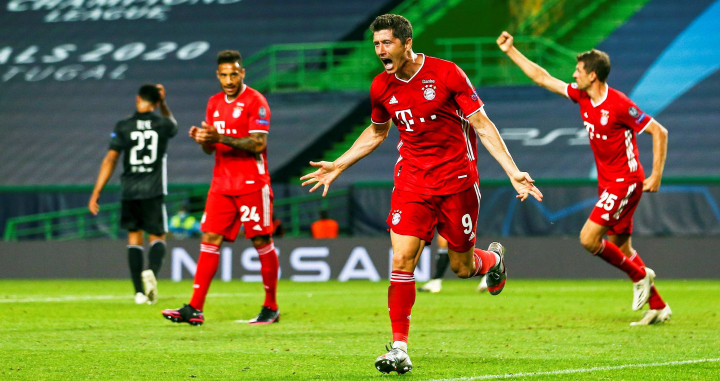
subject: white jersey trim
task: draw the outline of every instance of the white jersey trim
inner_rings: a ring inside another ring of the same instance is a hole
[[[469,114],[465,117],[464,118],[464,119],[469,120],[469,117],[473,115],[478,112],[479,112],[484,109],[484,104],[477,109]]]
[[[412,75],[408,80],[404,80],[397,77],[397,73],[395,74],[395,78],[402,82],[407,83],[409,83],[414,77],[418,75],[418,74],[422,69],[423,68],[426,61],[427,56],[423,53],[417,53],[418,56],[421,55],[423,56],[423,61],[420,68],[419,68],[417,72]]]
[[[267,184],[262,189],[263,216],[263,226],[267,227],[272,225],[272,221],[271,211],[270,192],[270,188]]]
[[[375,121],[371,119],[371,123],[373,124],[382,125],[387,123],[393,119],[391,118],[390,117],[387,121],[383,122],[375,122]]]
[[[654,121],[655,121],[654,118],[651,117],[647,124],[642,128],[643,129],[639,131],[638,134],[642,134],[650,124]]]
[[[233,100],[228,100],[227,95],[228,94],[224,94],[224,98],[225,102],[229,104],[236,101],[239,96],[247,89],[247,85],[243,83],[243,86],[241,90]]]
[[[590,102],[594,109],[595,108],[599,106],[604,103],[604,101],[607,99],[609,92],[610,87],[609,86],[606,82],[606,90],[601,100],[596,104],[593,102],[592,98],[590,98]]]
[[[262,130],[250,130],[247,132],[252,133],[263,133],[268,134],[269,132],[270,131]]]

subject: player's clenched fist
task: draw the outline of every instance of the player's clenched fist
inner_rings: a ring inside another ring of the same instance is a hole
[[[509,33],[507,31],[503,31],[496,41],[500,49],[504,52],[508,52],[509,49],[513,47],[513,36]]]

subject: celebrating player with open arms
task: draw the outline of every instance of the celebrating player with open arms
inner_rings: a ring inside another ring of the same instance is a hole
[[[425,245],[432,240],[435,229],[448,241],[448,252],[451,268],[461,278],[486,275],[490,294],[496,295],[502,291],[506,278],[503,246],[494,241],[486,251],[474,248],[480,197],[478,173],[475,163],[477,134],[485,147],[504,169],[522,201],[532,196],[542,201],[542,193],[535,187],[529,174],[518,169],[493,123],[487,118],[482,102],[464,72],[453,63],[413,52],[412,26],[408,20],[399,15],[388,14],[377,17],[371,25],[376,53],[386,70],[374,79],[371,87],[372,123],[357,139],[351,148],[333,162],[310,162],[318,170],[302,177],[303,185],[315,183],[311,192],[323,185],[323,195],[327,194],[330,184],[345,170],[377,148],[387,137],[393,122],[400,130],[399,157],[394,169],[394,188],[391,200],[391,210],[387,219],[393,250],[392,272],[388,292],[388,303],[393,339],[389,352],[377,358],[374,364],[379,371],[404,373],[412,369],[407,347],[411,310],[415,301],[416,291],[413,272]]]
[[[576,82],[569,84],[551,76],[547,71],[524,56],[513,45],[513,37],[504,31],[497,40],[498,46],[538,85],[578,103],[597,166],[599,199],[580,233],[580,242],[586,250],[625,272],[634,283],[633,310],[639,310],[648,302],[650,307],[641,320],[630,325],[645,325],[663,322],[671,317],[670,307],[663,301],[654,285],[655,272],[644,265],[643,261],[631,244],[632,218],[643,192],[657,192],[660,186],[667,150],[667,130],[653,118],[645,114],[624,94],[608,86],[606,81],[610,71],[610,60],[607,54],[595,49],[577,55],[577,64],[573,76]],[[646,132],[652,136],[653,146],[652,174],[646,178],[638,154],[636,134]]]

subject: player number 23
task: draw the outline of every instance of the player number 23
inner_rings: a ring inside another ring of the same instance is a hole
[[[608,211],[612,210],[614,206],[614,204],[617,199],[617,195],[611,194],[606,191],[604,191],[599,200],[596,204],[596,207],[603,208]]]
[[[157,160],[158,139],[158,135],[156,131],[152,130],[146,130],[144,131],[132,131],[130,134],[130,138],[137,143],[131,148],[129,160],[131,165],[147,165],[152,164]],[[141,156],[144,149],[148,151],[145,154]]]

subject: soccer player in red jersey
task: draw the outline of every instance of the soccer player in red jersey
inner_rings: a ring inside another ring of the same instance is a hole
[[[194,290],[190,303],[177,310],[168,309],[161,312],[165,317],[175,322],[187,322],[194,325],[202,324],[205,320],[202,311],[210,284],[219,264],[220,245],[224,241],[231,242],[235,240],[242,224],[245,237],[251,240],[259,255],[265,298],[261,312],[254,318],[250,320],[250,324],[268,324],[278,322],[280,315],[276,299],[276,292],[279,264],[272,238],[273,228],[272,210],[273,194],[266,159],[267,136],[270,125],[270,110],[264,95],[244,84],[245,70],[242,65],[242,59],[239,51],[225,50],[217,55],[217,76],[223,90],[209,99],[206,111],[206,118],[201,127],[192,126],[189,132],[190,137],[200,144],[206,154],[215,154],[215,166],[201,226],[203,232],[199,258],[193,286]]]
[[[324,185],[323,195],[327,194],[330,184],[344,171],[378,147],[387,137],[393,122],[400,132],[399,157],[394,169],[394,185],[388,222],[393,251],[392,270],[388,292],[388,303],[393,339],[387,353],[377,358],[374,364],[379,371],[404,373],[412,369],[407,347],[411,311],[416,297],[414,270],[425,245],[432,240],[435,229],[448,241],[448,254],[452,270],[462,279],[487,274],[490,294],[500,294],[505,283],[504,247],[494,241],[487,250],[475,249],[475,236],[480,197],[474,140],[476,132],[486,148],[506,172],[520,199],[524,201],[530,196],[542,201],[542,195],[529,174],[518,169],[493,123],[487,117],[481,100],[463,71],[453,63],[413,52],[412,26],[408,20],[399,15],[388,14],[377,17],[370,26],[373,36],[375,51],[385,70],[376,77],[371,86],[372,122],[357,139],[351,148],[333,162],[310,162],[318,170],[302,177],[303,185],[314,184],[310,192]]]
[[[667,130],[653,118],[644,113],[624,94],[608,86],[606,81],[610,70],[610,60],[606,53],[594,49],[577,55],[577,64],[573,76],[576,82],[569,84],[551,76],[547,71],[524,56],[513,46],[513,36],[504,31],[497,39],[498,46],[537,84],[578,104],[595,158],[598,176],[599,199],[580,233],[580,242],[586,250],[625,272],[634,283],[633,310],[639,310],[648,302],[650,308],[639,321],[630,325],[646,325],[664,322],[671,317],[671,309],[663,300],[654,285],[655,272],[646,266],[631,243],[633,215],[643,192],[657,192],[660,186],[667,152]],[[635,134],[646,132],[652,136],[653,146],[652,174],[646,178],[639,157]]]

